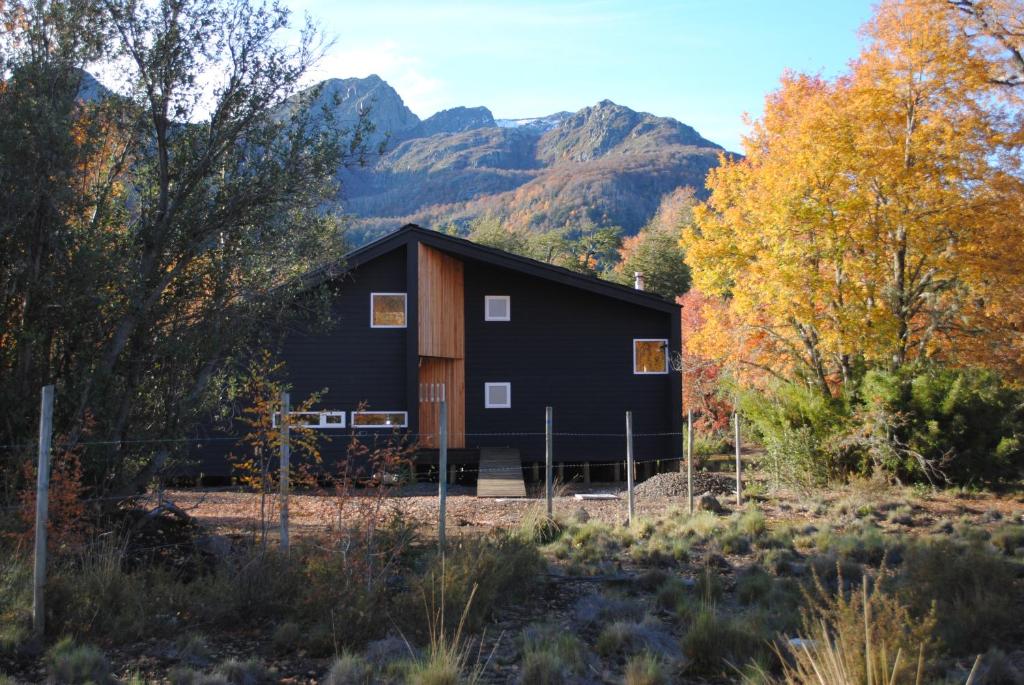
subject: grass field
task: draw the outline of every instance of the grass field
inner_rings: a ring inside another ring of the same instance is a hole
[[[626,527],[626,499],[579,502],[566,487],[555,501],[555,520],[544,517],[542,500],[482,501],[456,487],[448,503],[449,548],[443,559],[436,550],[436,498],[423,494],[344,498],[298,494],[290,498],[296,543],[289,557],[278,554],[272,532],[262,545],[256,494],[185,490],[165,494],[193,516],[195,524],[154,524],[169,543],[156,553],[151,530],[143,546],[125,532],[101,535],[59,552],[51,574],[49,632],[45,643],[28,637],[28,559],[14,552],[0,562],[0,668],[11,682],[296,683],[485,683],[867,682],[935,682],[964,683],[975,667],[973,683],[1024,683],[1024,496],[1019,492],[932,491],[861,482],[809,495],[770,490],[754,480],[742,509],[720,496],[725,511],[686,514],[686,498],[640,497],[636,524]],[[614,491],[617,486],[594,484],[591,490]]]

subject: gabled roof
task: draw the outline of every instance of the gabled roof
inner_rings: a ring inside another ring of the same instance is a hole
[[[406,224],[399,229],[347,254],[341,272],[353,269],[373,259],[405,245],[419,242],[452,254],[531,275],[540,278],[625,301],[638,305],[669,312],[677,310],[680,306],[653,293],[641,291],[557,266],[472,242],[465,239],[426,229],[414,224]],[[310,275],[309,284],[314,284],[338,275],[337,270],[325,269]]]

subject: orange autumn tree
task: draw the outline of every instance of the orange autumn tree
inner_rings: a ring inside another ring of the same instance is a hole
[[[864,29],[865,46],[847,73],[833,80],[787,72],[744,142],[745,159],[726,160],[709,175],[710,200],[695,210],[695,223],[681,238],[694,271],[694,287],[720,299],[726,314],[710,317],[709,327],[686,341],[691,350],[713,358],[724,346],[736,349],[739,379],[751,372],[801,379],[828,396],[863,366],[897,369],[916,359],[941,359],[958,363],[990,363],[998,347],[1003,367],[1021,373],[1020,334],[1010,313],[1019,310],[1024,271],[1024,234],[1021,227],[1020,130],[1011,106],[995,92],[990,60],[959,27],[954,13],[946,4],[929,0],[887,0]]]

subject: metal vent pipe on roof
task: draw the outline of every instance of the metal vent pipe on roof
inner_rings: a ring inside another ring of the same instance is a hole
[[[636,271],[634,274],[635,279],[634,286],[636,290],[640,291],[644,291],[644,277],[643,272]]]

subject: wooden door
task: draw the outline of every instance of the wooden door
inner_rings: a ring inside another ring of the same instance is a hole
[[[438,399],[438,386],[443,385],[448,409],[448,446],[452,448],[465,448],[465,385],[464,360],[439,357],[423,357],[419,361],[419,376],[420,390],[419,417],[420,445],[426,448],[435,448],[439,446],[437,434],[439,419]]]

